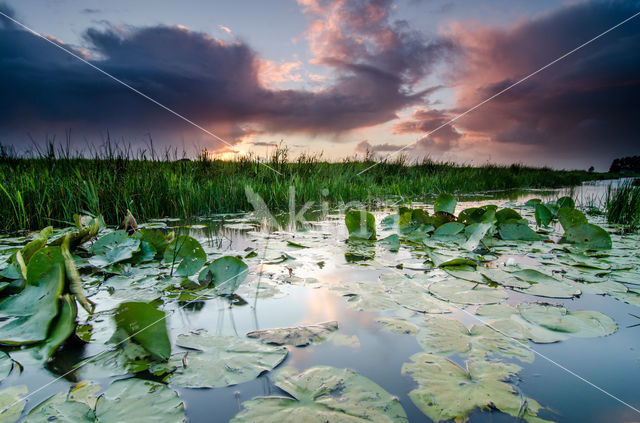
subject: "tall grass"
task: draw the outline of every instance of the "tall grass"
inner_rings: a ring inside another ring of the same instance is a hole
[[[158,217],[189,217],[214,213],[248,211],[252,209],[245,195],[246,185],[262,196],[271,210],[288,208],[289,187],[294,186],[298,204],[310,201],[335,203],[374,200],[397,196],[415,200],[426,200],[442,191],[463,193],[518,188],[533,188],[571,186],[592,179],[602,179],[607,175],[576,171],[557,171],[546,168],[532,168],[519,165],[501,166],[488,164],[480,167],[465,166],[447,162],[437,162],[427,159],[417,163],[409,163],[406,158],[376,162],[370,157],[363,160],[352,158],[337,162],[325,162],[320,155],[303,154],[292,160],[286,148],[277,148],[268,159],[249,154],[230,161],[210,159],[204,153],[195,161],[187,161],[175,150],[166,150],[160,154],[151,149],[132,153],[132,149],[108,144],[92,151],[90,158],[70,153],[68,147],[55,147],[52,142],[47,148],[25,155],[19,155],[5,148],[0,148],[0,231],[40,228],[50,224],[57,225],[72,221],[73,213],[102,214],[109,225],[119,223],[128,208],[140,220]],[[362,174],[357,174],[375,163],[379,164]],[[266,164],[282,174],[277,174],[260,163]]]
[[[637,230],[640,226],[640,186],[636,185],[635,181],[628,182],[616,187],[609,187],[606,198],[605,206],[607,222],[621,225],[630,230]]]

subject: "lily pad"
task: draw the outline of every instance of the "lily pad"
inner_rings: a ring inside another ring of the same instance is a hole
[[[570,334],[571,336],[584,338],[606,336],[614,333],[617,329],[617,324],[610,318],[601,313],[594,311],[586,311],[582,310],[568,311],[564,307],[545,304],[531,303],[519,304],[517,308],[521,316],[529,322],[554,331]]]
[[[375,219],[372,214],[365,211],[357,210],[349,210],[345,215],[345,222],[351,239],[376,240],[376,235]]]
[[[38,360],[45,360],[52,356],[58,347],[74,332],[76,325],[77,308],[75,300],[68,294],[60,297],[61,306],[60,311],[56,319],[53,323],[49,334],[46,340],[42,344],[37,346],[34,350],[34,354]]]
[[[32,344],[46,339],[49,327],[51,323],[58,313],[58,297],[61,293],[64,285],[64,266],[59,247],[48,247],[37,252],[33,257],[27,269],[28,284],[24,290],[17,294],[7,297],[0,302],[0,344],[11,345]]]
[[[434,236],[449,236],[458,234],[465,229],[465,225],[461,223],[457,222],[450,222],[442,225],[438,227],[436,231],[434,232]]]
[[[413,335],[417,333],[420,329],[420,327],[404,319],[398,318],[378,318],[376,321],[384,326],[384,328],[400,334],[406,334]]]
[[[103,378],[133,374],[148,370],[151,360],[149,352],[139,345],[131,342],[124,342],[113,349],[102,352],[86,359],[75,365],[82,378]]]
[[[497,409],[512,416],[522,418],[527,421],[543,422],[536,416],[541,407],[534,399],[522,397],[510,384],[504,382],[515,375],[521,368],[514,364],[484,361],[466,361],[466,369],[443,357],[423,352],[412,355],[410,363],[405,363],[402,367],[402,373],[413,378],[419,386],[411,391],[409,396],[415,405],[434,422],[453,420],[464,423],[475,409]]]
[[[457,202],[454,196],[448,193],[442,193],[435,199],[434,206],[434,213],[441,212],[445,212],[450,214],[454,213]]]
[[[510,208],[505,208],[496,212],[495,217],[499,225],[507,223],[515,223],[519,222],[523,220],[522,216],[516,211]]]
[[[239,258],[231,256],[224,256],[215,260],[201,271],[198,277],[198,281],[204,288],[213,284],[215,291],[219,295],[229,295],[233,294],[247,277],[249,269],[247,265]]]
[[[164,360],[170,357],[171,349],[171,345],[168,337],[164,312],[156,309],[153,305],[142,302],[126,302],[119,305],[114,316],[117,326],[122,329],[137,343],[143,347],[155,358],[159,360]]]
[[[96,241],[91,248],[90,251],[93,255],[88,262],[97,267],[105,267],[115,263],[131,259],[134,253],[140,250],[140,240],[134,237],[130,237],[126,231],[122,230],[117,230],[103,236]]]
[[[565,232],[563,239],[567,242],[595,249],[612,249],[612,243],[610,235],[602,228],[596,225],[587,223],[585,223],[572,226]]]
[[[491,223],[475,223],[470,225],[465,228],[465,234],[467,237],[467,241],[462,246],[463,249],[470,251],[475,250],[479,244],[485,236],[494,225]]]
[[[554,213],[544,204],[535,204],[535,218],[537,226],[548,226],[553,219]]]
[[[390,423],[403,423],[408,422],[406,414],[397,398],[372,381],[348,369],[340,369],[327,366],[316,366],[308,369],[301,373],[291,368],[286,368],[276,374],[274,378],[275,385],[291,397],[278,396],[260,397],[243,403],[243,409],[229,423],[247,423],[251,422],[278,423],[289,421],[319,423],[359,422]]]
[[[524,269],[510,273],[515,277],[531,284],[528,288],[514,287],[514,290],[536,296],[552,298],[571,298],[580,295],[581,291],[572,285],[566,284],[555,278],[533,269]]]
[[[332,321],[319,324],[288,328],[271,329],[251,332],[247,333],[247,337],[261,340],[263,342],[276,345],[290,345],[300,347],[308,345],[314,342],[322,342],[332,332],[338,329],[338,322]]]
[[[3,351],[0,351],[0,382],[6,378],[10,374],[13,369],[13,361],[8,354]]]
[[[558,219],[564,230],[566,231],[573,226],[580,224],[587,224],[588,222],[586,216],[579,210],[572,208],[563,207],[558,210]]]
[[[99,422],[110,423],[138,422],[181,423],[186,421],[184,406],[176,392],[161,383],[134,378],[134,379],[119,380],[111,384],[104,394],[100,396],[96,404],[95,414]]]
[[[0,390],[0,422],[14,423],[18,420],[26,404],[25,400],[23,398],[27,393],[27,386],[11,386],[4,389]]]
[[[30,411],[24,419],[22,423],[44,423],[56,421],[63,422],[96,422],[95,416],[93,410],[83,403],[74,401],[68,401],[66,394],[59,393],[52,396],[38,405]]]
[[[504,240],[533,241],[537,241],[540,240],[540,236],[527,225],[520,223],[507,223],[499,226],[499,231],[500,237]]]
[[[178,237],[173,241],[169,245],[165,251],[164,258],[164,262],[170,264],[172,275],[179,276],[191,276],[198,272],[206,262],[206,254],[198,241],[189,236],[184,235]]]
[[[443,300],[459,304],[492,304],[501,302],[508,298],[508,294],[501,288],[492,288],[464,280],[454,279],[448,279],[441,281],[435,282],[428,287],[428,290],[437,297]]]
[[[167,377],[168,382],[179,386],[191,388],[210,388],[227,386],[245,382],[255,378],[265,371],[270,371],[284,360],[287,354],[287,348],[267,345],[258,341],[244,338],[210,335],[204,330],[178,335],[176,344],[187,349],[194,350],[184,354],[176,354],[171,357],[170,364],[176,367],[176,371]]]
[[[485,359],[485,354],[493,354],[508,357],[514,357],[526,362],[533,362],[534,358],[533,352],[522,341],[514,340],[503,335],[485,325],[473,325],[470,330],[458,320],[442,317],[430,316],[421,323],[422,328],[417,335],[417,340],[426,352],[431,352],[446,355],[456,354],[470,355],[478,359]]]

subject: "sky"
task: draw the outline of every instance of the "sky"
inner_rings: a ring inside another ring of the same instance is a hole
[[[141,149],[174,147],[192,154],[203,149],[225,159],[249,152],[265,155],[281,143],[289,148],[292,156],[308,152],[333,161],[352,156],[405,154],[411,159],[429,158],[476,165],[517,163],[558,168],[607,170],[613,158],[640,154],[640,15],[546,68],[541,68],[640,11],[640,1],[410,0],[187,0],[182,2],[66,0],[0,0],[1,11],[192,122],[187,122],[0,15],[0,143],[24,151],[51,139],[86,153],[102,147],[107,139]],[[538,70],[533,76],[498,95],[503,90]]]

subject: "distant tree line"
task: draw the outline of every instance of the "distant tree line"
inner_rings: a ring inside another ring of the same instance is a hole
[[[614,173],[640,173],[640,156],[632,156],[628,157],[618,158],[614,159],[610,167],[609,172]]]

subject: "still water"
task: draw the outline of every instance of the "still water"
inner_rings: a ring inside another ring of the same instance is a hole
[[[289,354],[281,366],[288,365],[300,370],[319,365],[350,368],[374,381],[399,399],[411,422],[430,421],[411,401],[407,393],[417,386],[410,377],[401,375],[401,368],[411,355],[422,350],[414,336],[385,330],[376,320],[382,316],[398,316],[397,312],[359,311],[349,306],[346,298],[332,288],[349,281],[376,281],[379,275],[405,262],[404,274],[419,274],[422,270],[412,270],[411,254],[403,249],[393,254],[383,247],[376,247],[376,260],[350,263],[345,258],[347,233],[343,215],[334,212],[293,230],[270,230],[255,220],[253,215],[231,215],[203,218],[189,228],[189,233],[203,244],[208,254],[246,254],[248,248],[253,248],[263,263],[252,266],[250,276],[237,293],[244,300],[231,304],[225,299],[182,302],[166,302],[164,308],[169,314],[167,321],[171,339],[181,333],[203,328],[212,334],[243,336],[250,331],[338,321],[339,329],[328,341],[300,348],[289,347]],[[575,299],[543,299],[548,303],[564,305],[568,310],[581,309],[599,311],[615,320],[619,328],[613,335],[597,338],[572,338],[553,344],[529,344],[536,354],[533,363],[514,362],[523,368],[512,382],[518,391],[538,401],[545,409],[538,416],[552,421],[573,422],[597,422],[640,421],[640,414],[620,402],[623,401],[640,410],[640,325],[640,309],[608,296],[584,294]],[[100,351],[105,345],[70,340],[58,352],[47,370],[29,362],[29,357],[17,351],[11,355],[25,366],[22,373],[15,372],[1,384],[0,388],[17,384],[27,385],[31,394],[24,413],[53,394],[66,391],[74,383],[73,376],[55,380],[75,363]],[[206,389],[175,388],[185,404],[188,422],[226,422],[239,412],[242,402],[255,397],[280,393],[271,381],[269,372],[252,381],[226,388]],[[460,197],[456,213],[467,207],[489,204],[521,203],[531,198],[553,199],[566,194],[568,190],[492,193],[476,196]],[[604,198],[609,182],[599,182],[570,190],[577,203],[593,205]],[[501,412],[476,410],[470,417],[471,422],[508,422],[518,420]],[[93,299],[106,310],[124,299],[102,298],[99,291]],[[516,304],[523,300],[538,301],[542,299],[510,291],[508,303]],[[469,315],[459,311],[447,316],[461,320],[468,327],[479,322]],[[387,203],[374,212],[377,221],[398,209]],[[151,223],[159,227],[182,227],[182,222],[160,220]],[[309,247],[300,250],[285,241],[292,241]],[[464,367],[464,358],[453,355],[452,359]],[[100,386],[107,387],[110,379],[97,379]],[[284,253],[289,257],[283,262],[275,262]],[[414,202],[413,207],[428,206]],[[381,231],[379,239],[389,234]]]

